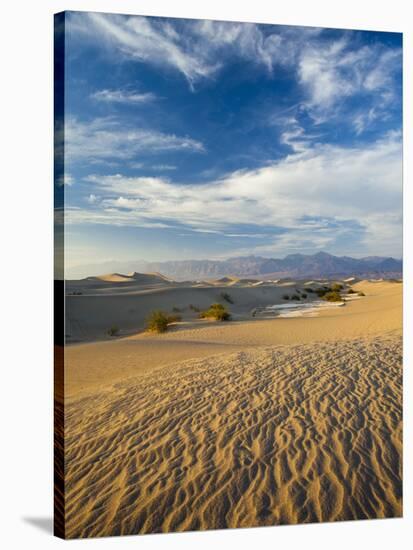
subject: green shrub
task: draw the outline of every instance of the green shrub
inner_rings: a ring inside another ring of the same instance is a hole
[[[230,293],[224,292],[222,292],[220,296],[221,296],[221,298],[231,304],[235,303],[233,301],[233,300],[229,294]]]
[[[335,283],[331,286],[331,290],[334,292],[338,292],[342,290],[343,289],[343,285],[339,283]]]
[[[166,332],[168,325],[170,322],[170,318],[167,314],[160,310],[154,310],[148,317],[146,321],[146,330],[150,332],[162,333]]]
[[[107,334],[112,337],[117,336],[119,333],[119,329],[118,327],[114,325],[107,330]]]
[[[320,288],[321,289],[316,289],[315,292],[316,293],[318,297],[322,298],[328,291]]]
[[[287,294],[285,294],[281,297],[285,300],[289,300],[290,298],[291,297]]]
[[[343,300],[339,292],[335,291],[329,291],[331,292],[327,292],[322,298],[324,300],[330,302],[339,302],[343,301]]]
[[[223,305],[218,303],[215,303],[210,306],[208,310],[202,311],[199,316],[202,318],[209,318],[214,319],[218,321],[224,321],[229,320],[231,316],[227,309]]]
[[[302,295],[301,295],[303,299],[306,299],[307,298],[307,294],[306,293],[302,293]]]
[[[190,310],[196,312],[200,312],[200,308],[196,306],[195,306],[192,304],[190,304],[189,307]]]
[[[300,296],[297,295],[299,294],[294,294],[291,296],[291,300],[300,300]]]
[[[174,313],[178,313],[182,311],[181,309],[175,306],[172,308],[172,312]]]
[[[309,293],[314,293],[314,288],[313,290],[310,286],[309,288],[306,288],[306,291]]]

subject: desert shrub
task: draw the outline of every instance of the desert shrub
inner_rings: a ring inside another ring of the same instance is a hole
[[[359,294],[357,295],[362,297],[365,296],[365,293],[361,291],[360,291],[356,294]]]
[[[289,300],[290,298],[291,297],[287,294],[285,294],[281,297],[285,300]]]
[[[301,295],[303,299],[306,299],[307,298],[307,294],[306,293],[302,293],[302,295]]]
[[[306,292],[310,293],[314,293],[314,288],[313,290],[310,286],[309,288],[306,288]]]
[[[331,286],[331,290],[334,292],[338,292],[342,290],[343,289],[343,285],[339,283],[335,283]]]
[[[326,290],[319,288],[320,289],[316,289],[315,292],[316,293],[318,297],[322,298],[327,292]]]
[[[300,300],[300,296],[298,294],[294,294],[291,296],[291,300]]]
[[[174,313],[178,313],[182,311],[181,309],[175,306],[172,308],[172,312]]]
[[[355,294],[356,292],[351,288],[349,288],[347,292],[347,294]]]
[[[218,321],[225,321],[230,319],[230,314],[226,308],[226,307],[219,303],[215,303],[210,306],[208,310],[202,311],[199,316],[202,318],[210,318],[214,319]]]
[[[119,333],[119,328],[117,326],[113,325],[107,330],[107,334],[112,337],[117,336]]]
[[[172,315],[168,315],[167,319],[169,324],[182,321],[182,316],[178,314],[174,314]]]
[[[298,289],[294,290],[297,292],[295,293],[301,294],[301,291]]]
[[[330,302],[339,302],[343,301],[343,300],[339,292],[335,291],[329,291],[331,292],[327,292],[323,297],[323,300]]]
[[[146,327],[147,331],[152,332],[162,333],[166,332],[168,325],[170,322],[170,318],[167,314],[160,310],[155,310],[149,315],[146,321]]]
[[[226,292],[222,292],[220,296],[221,296],[221,298],[231,304],[233,304],[234,303],[232,298],[231,298],[230,294]]]
[[[192,311],[196,312],[200,312],[200,308],[196,306],[192,305],[194,304],[189,304],[189,309]]]

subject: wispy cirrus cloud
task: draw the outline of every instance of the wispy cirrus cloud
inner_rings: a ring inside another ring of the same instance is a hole
[[[335,108],[341,107],[348,98],[365,96],[373,100],[372,112],[377,112],[386,108],[395,96],[395,76],[401,69],[401,49],[386,49],[383,45],[355,47],[348,35],[334,41],[315,41],[302,51],[298,61],[298,74],[299,80],[306,92],[307,98],[304,102],[314,119],[321,121],[333,112]],[[371,115],[360,122],[360,117],[355,122],[355,130],[359,133],[374,119]]]
[[[238,23],[204,20],[193,23],[191,30],[194,37],[195,50],[199,56],[205,51],[211,59],[215,56],[224,60],[233,57],[244,59],[254,65],[261,65],[271,76],[278,66],[287,66],[295,62],[298,53],[301,47],[306,41],[311,40],[319,34],[322,29],[314,28],[298,28],[274,26],[264,26],[252,23]]]
[[[194,82],[200,79],[212,76],[221,65],[217,60],[210,62],[207,55],[195,55],[190,43],[167,21],[136,16],[132,17],[111,14],[89,13],[82,17],[72,14],[72,30],[88,35],[97,33],[100,39],[116,47],[124,55],[137,61],[157,66],[169,67],[177,70],[185,76],[188,82],[192,86]]]
[[[370,109],[361,111],[356,113],[352,118],[352,122],[355,132],[357,136],[361,134],[381,115],[382,120],[387,118],[386,116],[379,112],[376,107],[371,107]]]
[[[241,23],[198,20],[181,20],[94,13],[71,15],[71,30],[89,37],[93,35],[114,47],[125,56],[140,62],[176,70],[184,75],[192,89],[197,82],[206,78],[214,78],[229,57],[241,58],[251,63],[263,66],[271,74],[277,65],[286,65],[295,62],[299,50],[306,42],[319,34],[322,29],[303,27],[299,28],[267,26],[265,32],[262,25],[251,23]]]
[[[73,13],[71,24],[73,30],[88,36],[94,34],[96,40],[103,41],[127,57],[138,62],[177,71],[185,76],[192,90],[200,80],[216,78],[222,68],[236,58],[261,67],[273,78],[282,68],[294,71],[301,93],[300,104],[306,108],[316,122],[320,122],[342,110],[346,100],[356,96],[370,98],[377,119],[395,97],[395,76],[401,69],[401,49],[388,47],[383,44],[358,44],[356,32],[345,31],[340,35],[337,31],[333,38],[326,38],[320,28],[292,27],[246,23],[166,19],[108,14],[89,13],[79,17]],[[360,123],[360,118],[354,122],[355,133],[362,133],[376,118],[370,117]]]
[[[199,153],[205,150],[202,143],[189,137],[177,136],[173,134],[166,134],[155,130],[134,128],[123,125],[115,118],[105,117],[103,118],[96,118],[88,122],[82,121],[75,118],[70,118],[65,121],[65,144],[68,163],[81,160],[88,161],[110,161],[108,159],[127,160],[142,152],[156,153],[168,151],[195,152]]]
[[[150,92],[141,93],[136,91],[132,91],[119,89],[116,90],[105,89],[99,90],[91,94],[91,98],[100,102],[110,103],[133,104],[144,104],[149,103],[154,101],[158,98],[154,93]]]

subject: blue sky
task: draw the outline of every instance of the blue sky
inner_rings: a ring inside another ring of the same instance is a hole
[[[85,266],[110,261],[216,258],[252,254],[278,258],[296,252],[312,253],[322,250],[341,255],[402,255],[401,77],[402,45],[401,34],[87,13],[69,11],[66,18],[65,175],[60,184],[65,186],[66,260],[67,276]]]

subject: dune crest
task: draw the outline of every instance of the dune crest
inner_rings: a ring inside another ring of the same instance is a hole
[[[127,282],[131,283],[150,284],[158,283],[163,282],[172,282],[169,278],[165,276],[160,273],[143,273],[133,272],[128,274],[117,273],[113,273],[89,277],[77,281],[78,286],[80,286],[84,283],[96,282],[115,283],[120,283]]]

